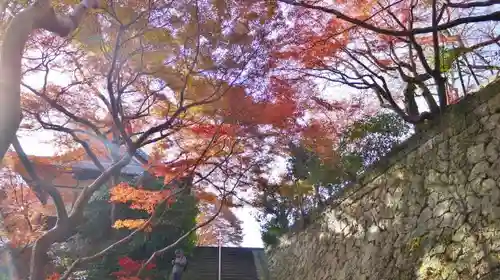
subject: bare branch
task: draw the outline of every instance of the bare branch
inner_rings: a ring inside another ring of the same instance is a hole
[[[441,31],[464,24],[481,22],[494,21],[500,20],[500,11],[494,12],[484,15],[459,18],[437,26],[435,28],[431,27],[415,28],[411,30],[392,30],[378,27],[361,20],[349,16],[336,9],[313,5],[300,0],[277,0],[279,1],[294,6],[302,7],[321,11],[334,15],[340,19],[361,27],[377,33],[399,37],[403,37],[412,35],[430,33],[435,29]]]
[[[90,146],[87,142],[83,140],[79,137],[77,135],[78,130],[71,129],[63,126],[49,123],[43,121],[39,115],[34,116],[40,124],[45,128],[57,131],[64,132],[70,135],[74,141],[80,144],[92,161],[96,166],[99,170],[104,171],[104,167],[101,163],[97,156],[92,150]]]
[[[454,3],[450,1],[449,0],[446,4],[445,2],[445,6],[453,8],[459,8],[464,9],[480,7],[486,7],[495,5],[500,4],[500,1],[498,0],[491,0],[487,1],[468,2],[464,3]]]

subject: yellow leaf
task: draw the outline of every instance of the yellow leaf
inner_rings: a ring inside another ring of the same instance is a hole
[[[161,66],[154,72],[154,76],[163,80],[167,83],[171,90],[175,92],[179,92],[184,89],[184,84],[185,84],[183,75],[178,72],[174,69],[170,67],[165,66]]]
[[[115,15],[116,16],[118,21],[125,25],[130,23],[137,18],[137,14],[133,8],[129,7],[124,7],[116,6],[118,7],[114,7]]]
[[[175,105],[170,102],[166,100],[158,100],[151,109],[151,115],[153,116],[164,117],[172,115],[177,109]]]
[[[277,7],[277,0],[267,0],[267,16],[268,18],[272,18],[275,15]]]
[[[75,5],[80,3],[82,1],[78,0],[60,0],[53,4],[54,6],[60,3],[68,5]]]
[[[154,71],[163,67],[163,63],[170,54],[168,50],[160,50],[158,51],[151,51],[139,53],[134,54],[129,56],[129,60],[135,68],[140,70],[147,69],[151,71]]]
[[[151,42],[156,43],[168,42],[172,41],[172,37],[169,30],[162,28],[153,28],[155,29],[150,29],[144,32],[144,39],[145,39]]]
[[[116,229],[137,229],[142,227],[148,221],[145,219],[126,219],[122,220],[116,220],[112,227]],[[148,232],[152,230],[151,226],[147,225],[144,231]]]
[[[220,18],[224,18],[227,13],[227,5],[226,0],[213,0],[213,3],[216,9],[216,11],[219,19]]]
[[[206,108],[205,107],[207,106],[192,106],[194,107],[190,107],[188,111],[191,115],[195,115],[195,116],[200,114],[204,114],[206,112]]]
[[[255,20],[259,18],[259,17],[258,13],[254,12],[251,12],[245,15],[245,17],[246,19],[251,20]]]
[[[198,69],[205,70],[209,70],[214,68],[215,67],[214,62],[211,56],[212,55],[204,55],[200,54],[198,57],[198,61],[197,65],[196,65]]]
[[[190,75],[188,81],[184,95],[185,95],[185,99],[189,100],[198,101],[204,100],[208,98],[212,99],[216,97],[217,93],[212,85],[210,85],[208,80],[204,77],[198,77]]]
[[[97,19],[96,15],[90,15],[84,19],[83,23],[74,31],[74,39],[78,42],[83,45],[83,47],[94,52],[99,51],[101,45],[102,37],[101,32],[100,25]]]

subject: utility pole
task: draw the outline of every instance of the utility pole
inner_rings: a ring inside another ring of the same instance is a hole
[[[218,280],[221,280],[221,257],[222,239],[220,231],[219,230],[218,241]]]

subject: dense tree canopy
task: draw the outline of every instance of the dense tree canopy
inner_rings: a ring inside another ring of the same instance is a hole
[[[0,6],[2,40],[0,94],[0,156],[3,160],[1,214],[8,243],[24,253],[18,267],[29,258],[29,268],[19,268],[33,279],[67,279],[79,273],[130,280],[164,269],[155,262],[177,246],[228,244],[237,245],[242,242],[242,223],[232,210],[248,202],[262,211],[261,219],[267,244],[322,205],[409,134],[409,124],[419,124],[497,76],[499,68],[498,1],[400,0],[321,1],[313,0],[194,0],[100,1],[99,7],[91,10],[72,0],[35,0],[31,1],[4,1]],[[271,180],[277,158],[288,159],[287,171],[277,180]],[[47,137],[51,151],[38,151],[28,144]],[[102,231],[93,233],[91,220],[102,225]],[[78,246],[91,240],[101,240],[96,246]],[[395,114],[377,113],[383,108],[390,108]],[[45,155],[27,155],[26,148]],[[101,269],[90,269],[98,263],[105,264]],[[154,240],[148,246],[143,239]],[[10,144],[13,148],[3,157]]]
[[[214,215],[233,204],[229,196],[235,189],[249,186],[246,177],[251,167],[260,162],[260,157],[252,157],[252,147],[257,144],[253,138],[261,125],[284,126],[284,121],[295,112],[289,110],[286,103],[270,96],[259,101],[245,96],[257,88],[253,86],[268,50],[266,38],[274,26],[265,12],[265,3],[246,4],[222,1],[209,2],[193,1],[130,1],[111,4],[91,11],[73,35],[72,40],[60,39],[42,30],[34,32],[28,41],[23,62],[23,75],[21,100],[23,115],[20,134],[39,130],[52,131],[55,157],[39,160],[27,156],[23,151],[21,142],[13,141],[17,153],[11,161],[44,203],[48,194],[57,210],[58,219],[55,227],[41,232],[37,239],[31,266],[31,279],[41,279],[46,273],[44,256],[54,243],[64,241],[74,235],[74,230],[83,222],[82,218],[92,196],[105,185],[110,186],[110,201],[131,203],[132,208],[145,211],[154,218],[160,204],[175,207],[178,195],[185,187],[155,191],[150,191],[120,182],[120,170],[129,164],[140,148],[149,149],[149,157],[140,163],[151,174],[163,177],[165,186],[183,176],[193,177],[194,195],[219,206]],[[74,170],[77,161],[91,161],[101,175],[84,185],[68,211],[58,185],[48,174]],[[111,217],[115,226],[149,230],[153,218],[116,220],[116,211],[112,210]],[[70,7],[64,1],[53,4],[57,13],[65,13]],[[5,9],[15,17],[20,4],[11,2]],[[198,227],[211,221],[213,216],[187,232],[184,237],[189,237]],[[75,261],[75,268],[91,260],[86,258]],[[165,247],[151,253],[159,255],[171,247]],[[207,190],[212,190],[216,199],[203,194]],[[43,79],[41,84],[35,85],[33,76]],[[42,172],[45,166],[54,169],[52,173]],[[243,114],[240,105],[244,105],[249,114]],[[262,110],[270,112],[261,115]]]
[[[359,92],[369,92],[378,98],[381,104],[392,109],[408,122],[417,123],[430,116],[424,112],[437,113],[466,94],[495,78],[498,73],[498,43],[500,39],[497,31],[499,18],[497,1],[460,1],[438,0],[431,1],[401,0],[322,1],[294,0],[279,0],[287,9],[287,14],[290,19],[289,27],[296,36],[288,36],[289,32],[284,33],[277,41],[281,49],[276,52],[272,64],[278,73],[290,79],[320,80],[331,85],[351,88]]]

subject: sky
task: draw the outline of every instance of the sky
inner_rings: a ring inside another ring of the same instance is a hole
[[[235,213],[243,222],[243,232],[244,236],[243,241],[241,245],[243,247],[249,247],[256,248],[254,247],[263,248],[264,245],[261,238],[260,230],[260,226],[257,221],[254,217],[256,210],[248,206],[239,209],[235,209]]]

